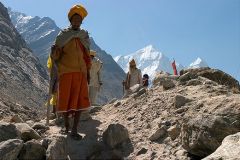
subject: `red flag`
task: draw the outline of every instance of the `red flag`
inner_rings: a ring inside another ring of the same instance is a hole
[[[174,71],[174,75],[178,75],[176,66],[175,61],[175,59],[172,63],[173,71]]]

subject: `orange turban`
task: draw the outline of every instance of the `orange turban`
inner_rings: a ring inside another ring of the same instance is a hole
[[[80,15],[82,18],[83,20],[88,14],[88,13],[86,9],[81,5],[74,5],[70,10],[68,14],[68,19],[70,20],[73,15],[76,14]]]

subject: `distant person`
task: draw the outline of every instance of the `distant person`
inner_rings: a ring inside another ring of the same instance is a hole
[[[97,58],[96,57],[96,51],[92,50],[90,50],[90,54],[92,65],[90,71],[90,76],[89,91],[89,95],[91,106],[97,106],[98,104],[96,102],[97,97],[100,90],[100,88],[102,85],[103,84],[101,78],[101,74],[103,63]],[[91,119],[91,117],[89,113],[89,111],[85,111],[81,113],[81,117],[80,119],[81,121],[85,121]]]
[[[136,67],[136,63],[134,59],[132,59],[129,63],[129,70],[127,74],[126,80],[124,82],[123,80],[123,85],[124,85],[126,90],[126,94],[130,93],[131,91],[131,89],[130,88],[138,84],[140,86],[142,86],[142,75],[141,70]]]
[[[96,105],[96,101],[98,94],[98,93],[100,90],[100,88],[102,85],[103,84],[101,78],[101,74],[103,63],[97,58],[96,57],[96,51],[90,50],[90,53],[92,65],[90,71],[90,78],[91,76],[89,87],[89,93],[91,105]]]
[[[149,85],[149,80],[148,82],[149,78],[148,74],[144,74],[142,79],[143,85],[144,87],[148,87]]]
[[[90,81],[90,77],[91,59],[89,53],[90,42],[88,32],[80,28],[83,20],[88,14],[85,8],[81,5],[74,5],[70,10],[68,14],[68,18],[71,25],[67,28],[60,32],[56,39],[55,44],[52,48],[51,58],[57,63],[58,74],[59,78],[58,90],[57,107],[57,112],[64,114],[65,128],[63,131],[64,133],[68,133],[69,129],[69,114],[72,114],[74,118],[72,129],[70,134],[72,138],[78,140],[82,138],[78,133],[77,130],[81,111],[86,110],[90,107],[90,103],[88,91],[88,84]]]

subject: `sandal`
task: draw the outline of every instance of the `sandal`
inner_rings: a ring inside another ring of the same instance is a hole
[[[77,140],[81,140],[83,138],[80,134],[76,133],[72,133],[69,135],[73,138],[71,139]]]

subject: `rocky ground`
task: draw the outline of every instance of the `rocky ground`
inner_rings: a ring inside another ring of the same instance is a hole
[[[49,128],[45,126],[45,120],[25,121],[21,120],[22,116],[15,116],[14,119],[3,119],[0,124],[0,151],[1,159],[30,159],[33,157],[36,159],[174,159],[185,160],[206,158],[206,160],[221,159],[239,159],[240,145],[240,95],[238,82],[226,74],[218,70],[206,69],[190,70],[183,72],[181,76],[173,76],[165,73],[161,73],[155,78],[152,89],[143,89],[137,90],[132,94],[122,99],[115,99],[100,108],[95,108],[91,110],[91,119],[82,118],[79,127],[79,132],[83,138],[82,140],[74,140],[68,135],[64,135],[59,133],[63,124],[60,118],[51,120]],[[214,77],[208,76],[212,74]]]

